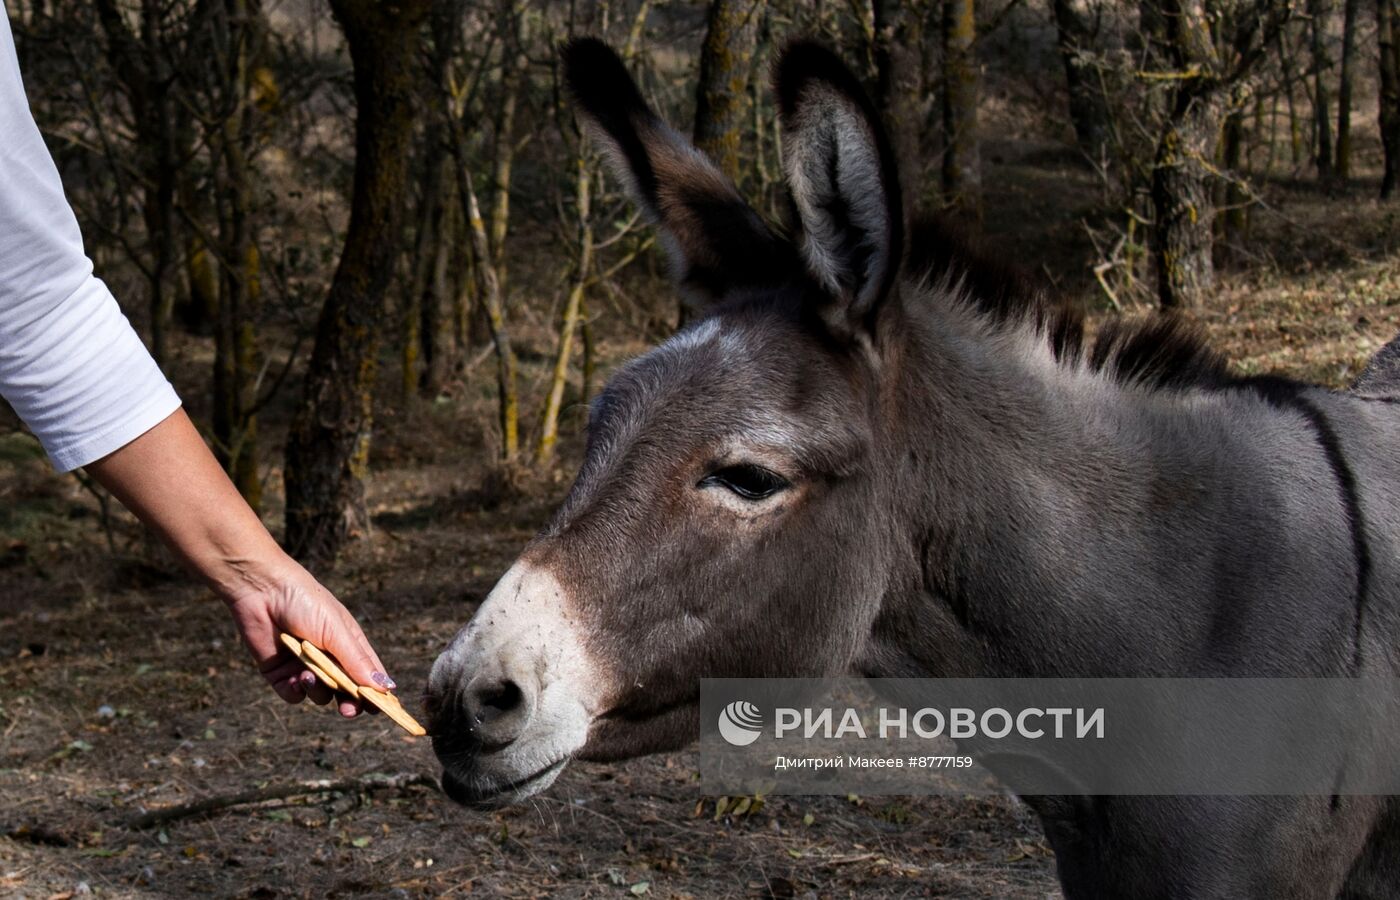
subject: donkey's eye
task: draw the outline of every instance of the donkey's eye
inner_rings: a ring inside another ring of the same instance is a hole
[[[747,500],[759,500],[764,499],[790,486],[788,481],[773,471],[754,464],[738,464],[721,468],[704,477],[697,485],[702,488],[713,487],[722,487]]]

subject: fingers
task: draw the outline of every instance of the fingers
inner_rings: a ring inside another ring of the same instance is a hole
[[[295,683],[308,699],[319,706],[334,702],[339,714],[347,718],[353,718],[361,713],[365,708],[359,700],[334,690],[322,682],[311,671],[303,671]]]
[[[236,623],[266,679],[285,701],[295,703],[307,698],[321,706],[335,700],[339,713],[350,718],[369,708],[356,699],[335,692],[332,688],[319,682],[277,639],[282,631],[309,641],[330,655],[355,683],[390,691],[397,686],[385,671],[385,667],[354,618],[336,598],[301,566],[288,559],[263,590],[228,601]]]
[[[284,654],[282,658],[275,657],[259,665],[263,674],[274,690],[284,701],[294,704],[301,702],[308,696],[301,676],[309,674],[299,662],[288,654]]]
[[[270,682],[274,690],[286,703],[295,704],[302,702],[305,698],[305,693],[301,686],[300,680],[294,677]]]
[[[359,701],[337,692],[322,682],[311,672],[306,669],[294,658],[274,661],[273,667],[263,673],[276,693],[287,702],[295,704],[307,699],[318,705],[325,705],[335,700],[340,713],[347,717],[353,717],[363,711]]]
[[[384,690],[393,690],[398,686],[387,673],[383,664],[354,618],[328,590],[313,580],[314,590],[310,592],[313,600],[321,605],[315,620],[315,633],[304,636],[333,657],[356,684],[371,686]]]
[[[324,705],[330,702],[335,696],[332,689],[319,681],[315,675],[308,671],[304,671],[300,677],[300,684],[308,699],[317,705]]]

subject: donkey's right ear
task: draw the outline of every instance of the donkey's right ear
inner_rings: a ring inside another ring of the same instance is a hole
[[[611,169],[659,230],[672,265],[673,276],[691,305],[705,306],[734,290],[781,283],[797,272],[796,253],[788,242],[777,236],[744,200],[733,183],[685,139],[668,126],[649,108],[619,57],[600,40],[585,38],[572,40],[561,49],[566,81],[592,134],[600,140]]]
[[[775,81],[783,140],[783,165],[801,229],[800,249],[809,271],[834,301],[821,310],[830,327],[840,335],[867,332],[892,289],[902,260],[904,224],[899,178],[893,152],[875,109],[853,73],[831,51],[813,42],[799,41],[789,45],[776,66]]]

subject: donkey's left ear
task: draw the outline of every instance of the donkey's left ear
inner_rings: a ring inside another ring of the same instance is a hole
[[[604,155],[633,198],[659,230],[672,266],[673,275],[689,305],[700,309],[735,292],[788,282],[798,270],[796,255],[788,241],[775,234],[745,200],[730,179],[651,110],[618,55],[597,39],[579,38],[562,47],[565,76],[583,118],[603,146]]]
[[[803,41],[789,45],[777,65],[775,81],[783,138],[783,165],[801,229],[801,250],[808,269],[834,300],[824,314],[831,328],[848,335],[870,330],[879,308],[892,290],[901,263],[904,235],[902,199],[894,154],[874,108],[853,73],[832,52],[817,44]]]

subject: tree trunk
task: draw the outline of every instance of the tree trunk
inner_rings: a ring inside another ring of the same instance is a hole
[[[592,266],[594,239],[591,217],[591,186],[593,170],[587,147],[587,142],[584,138],[579,144],[576,162],[576,210],[579,230],[578,257],[574,279],[567,299],[560,326],[559,344],[549,390],[541,418],[540,434],[536,451],[536,465],[545,466],[552,460],[557,440],[559,416],[563,403],[574,339]]]
[[[507,324],[504,302],[495,270],[490,261],[488,236],[465,161],[465,149],[459,135],[454,147],[454,157],[457,163],[458,190],[462,200],[473,257],[473,269],[478,295],[484,308],[497,360],[498,405],[502,460],[509,465],[515,460],[519,449],[519,409],[517,387],[517,362],[513,349]]]
[[[1246,228],[1248,195],[1244,183],[1245,174],[1243,170],[1245,135],[1244,117],[1251,94],[1240,85],[1236,88],[1226,115],[1223,130],[1223,145],[1221,153],[1221,161],[1226,181],[1223,194],[1224,212],[1222,219],[1222,235],[1228,239],[1243,237]]]
[[[1400,3],[1395,0],[1377,0],[1379,60],[1379,127],[1382,140],[1384,167],[1380,193],[1381,199],[1391,199],[1400,183],[1400,32]]]
[[[1176,111],[1159,142],[1153,168],[1152,195],[1156,221],[1154,255],[1158,270],[1158,298],[1163,309],[1197,307],[1213,286],[1212,231],[1214,211],[1209,183],[1209,163],[1214,157],[1225,104],[1216,90],[1199,93],[1183,91]]]
[[[1105,165],[1111,138],[1110,110],[1099,81],[1099,73],[1092,68],[1094,52],[1092,31],[1074,0],[1052,0],[1057,29],[1057,44],[1065,70],[1070,116],[1080,150],[1096,165]]]
[[[404,0],[388,5],[373,0],[332,0],[331,7],[345,34],[352,61],[357,112],[353,196],[345,246],[319,319],[315,344],[306,376],[304,397],[289,434],[286,458],[286,544],[300,559],[330,562],[354,528],[367,525],[363,496],[372,420],[372,392],[376,373],[379,338],[386,315],[384,298],[400,248],[400,214],[406,185],[420,30],[431,0]]]
[[[426,277],[420,293],[420,351],[423,362],[418,387],[423,396],[434,399],[442,392],[452,369],[457,347],[452,276],[453,252],[458,245],[461,219],[455,199],[454,172],[448,149],[452,110],[448,102],[452,58],[461,35],[464,0],[447,0],[434,4],[431,16],[432,49],[429,62],[432,84],[426,104],[431,118],[425,139],[427,147],[424,188],[434,194],[434,214],[431,218],[432,237],[424,270]]]
[[[191,235],[187,244],[185,261],[186,275],[189,285],[189,306],[182,316],[185,325],[192,333],[204,336],[212,334],[217,319],[218,303],[218,278],[213,257],[201,238]]]
[[[909,0],[875,0],[873,9],[875,36],[874,54],[877,74],[876,102],[890,132],[903,187],[906,211],[917,209],[923,193],[923,176],[921,88],[922,80],[920,49],[923,43],[923,3]]]
[[[400,321],[400,350],[401,390],[405,400],[417,396],[421,386],[422,376],[421,365],[423,356],[426,295],[433,289],[439,245],[442,239],[444,154],[441,149],[442,139],[440,128],[431,123],[426,130],[424,142],[427,147],[420,180],[418,218],[409,264],[412,271],[402,297]]]
[[[1342,180],[1348,179],[1351,174],[1351,111],[1356,51],[1356,22],[1359,12],[1359,0],[1345,0],[1343,19],[1343,38],[1341,68],[1338,95],[1338,113],[1335,155],[1335,175]]]
[[[450,275],[453,250],[456,246],[457,224],[460,218],[455,204],[443,202],[437,219],[432,250],[432,265],[422,302],[421,347],[424,364],[419,387],[423,397],[434,398],[442,392],[452,367],[456,349],[452,311],[453,286]],[[443,174],[440,186],[444,199],[455,196],[455,186],[450,172]]]
[[[596,348],[592,326],[592,320],[585,298],[581,303],[579,313],[580,327],[582,342],[582,363],[581,402],[586,404],[592,399],[596,373]]]
[[[489,241],[490,259],[503,299],[508,296],[506,242],[508,231],[510,207],[510,188],[515,150],[515,123],[521,85],[527,63],[520,34],[520,17],[510,0],[501,0],[499,25],[503,41],[501,67],[501,101],[497,108],[495,117]]]
[[[694,143],[730,178],[739,184],[741,176],[741,139],[746,125],[747,84],[756,41],[759,0],[711,0],[708,12],[706,37],[701,51],[694,132]]]
[[[945,202],[960,215],[975,223],[981,221],[981,179],[977,111],[979,96],[978,64],[975,57],[976,21],[974,0],[943,0],[943,123],[945,147],[942,166],[942,183]]]
[[[1311,50],[1314,80],[1313,106],[1315,127],[1315,158],[1319,180],[1330,181],[1333,175],[1333,148],[1331,126],[1330,103],[1326,79],[1331,63],[1327,55],[1325,44],[1326,21],[1330,8],[1329,0],[1310,0],[1308,7],[1311,19],[1310,24]]]
[[[258,470],[258,428],[256,409],[261,357],[256,336],[261,297],[260,262],[252,227],[252,179],[247,149],[254,139],[253,107],[249,100],[257,18],[246,0],[226,0],[210,31],[216,50],[212,55],[224,61],[226,67],[215,76],[221,80],[210,87],[227,116],[211,128],[207,139],[214,155],[213,161],[220,267],[215,311],[212,433],[215,454],[251,507],[260,510],[262,485]],[[195,288],[200,293],[214,289],[211,283]],[[200,252],[207,266],[208,252],[201,247]]]
[[[426,289],[431,265],[431,257],[428,251],[433,201],[425,197],[419,207],[419,220],[408,262],[411,272],[402,293],[399,312],[399,336],[400,389],[402,401],[408,402],[417,396],[420,386],[420,371],[422,339],[422,296]]]
[[[1168,55],[1176,72],[1193,75],[1180,79],[1156,149],[1151,190],[1154,212],[1153,255],[1157,270],[1159,302],[1164,309],[1198,306],[1212,287],[1214,279],[1212,230],[1214,214],[1210,176],[1226,106],[1225,87],[1217,76],[1220,64],[1207,3],[1202,0],[1178,0],[1163,3]]]
[[[1298,113],[1295,86],[1297,79],[1292,49],[1285,40],[1285,31],[1281,30],[1276,36],[1276,44],[1279,56],[1282,81],[1287,101],[1289,121],[1290,157],[1293,167],[1298,167],[1304,159],[1304,147],[1301,123]]]
[[[149,259],[139,263],[150,285],[151,354],[163,368],[169,359],[169,332],[173,318],[175,291],[168,283],[177,255],[178,240],[175,231],[175,198],[182,154],[177,146],[177,136],[184,133],[175,120],[176,100],[172,94],[179,82],[172,72],[168,53],[181,37],[173,33],[168,10],[155,0],[141,0],[139,32],[133,32],[115,0],[99,0],[95,6],[108,42],[109,58],[133,113],[137,164],[142,177],[141,207]]]
[[[771,58],[774,45],[773,12],[771,5],[764,4],[759,16],[752,69],[749,78],[748,106],[752,125],[752,188],[750,193],[758,211],[775,210],[780,202],[779,197],[785,190],[778,175],[781,169],[775,149],[776,141],[772,135],[777,129],[774,111],[767,101],[769,88],[765,62]],[[906,178],[906,183],[913,178],[910,173]]]

